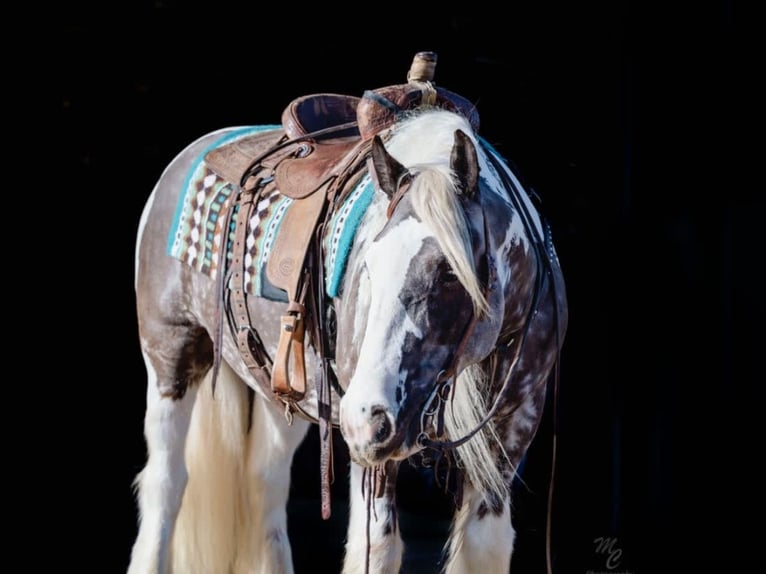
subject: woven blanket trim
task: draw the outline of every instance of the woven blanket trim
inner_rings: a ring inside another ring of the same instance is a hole
[[[168,238],[167,250],[167,254],[173,256],[174,246],[176,235],[184,209],[186,201],[186,194],[193,178],[204,161],[205,156],[212,150],[221,146],[256,133],[281,129],[281,125],[260,125],[258,126],[248,126],[237,128],[233,131],[217,139],[209,145],[198,155],[187,174],[182,187],[182,193],[179,198],[174,215]]]
[[[375,190],[370,174],[365,174],[355,188],[332,217],[329,227],[330,232],[324,237],[324,248],[327,255],[325,267],[326,281],[326,292],[329,297],[335,297],[339,294],[346,264],[358,226],[373,198]]]

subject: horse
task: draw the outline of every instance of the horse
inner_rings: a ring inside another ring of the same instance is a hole
[[[419,101],[389,122],[342,122],[343,133],[322,147],[323,136],[338,127],[291,136],[287,123],[223,128],[194,140],[166,166],[144,206],[136,237],[135,290],[140,346],[148,377],[144,423],[147,460],[135,480],[139,529],[131,551],[129,574],[248,572],[289,573],[294,571],[286,514],[293,457],[313,424],[319,424],[323,443],[338,429],[349,452],[349,514],[342,573],[400,571],[404,547],[395,506],[397,473],[403,461],[431,462],[454,478],[455,510],[443,552],[444,573],[508,573],[516,537],[511,520],[511,484],[540,424],[551,378],[555,375],[567,327],[567,300],[563,273],[545,219],[507,160],[479,134],[477,116],[443,98]],[[256,261],[263,257],[267,270],[282,235],[277,220],[315,198],[311,221],[298,228],[303,234],[296,283],[289,289],[278,288]],[[247,158],[241,178],[224,178],[210,168],[217,158],[243,153],[249,142],[261,142]],[[333,453],[323,446],[321,470],[326,472]],[[318,109],[329,109],[340,100],[324,97]],[[299,163],[314,150],[320,157],[313,163]],[[327,496],[323,489],[322,513],[327,518]],[[204,189],[218,190],[212,199],[205,199]],[[358,114],[361,106],[356,98],[349,109]]]

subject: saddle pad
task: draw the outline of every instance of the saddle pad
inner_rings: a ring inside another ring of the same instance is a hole
[[[237,185],[223,179],[207,166],[204,159],[208,152],[218,147],[266,130],[281,129],[281,126],[266,125],[242,128],[224,136],[202,151],[191,167],[178,201],[175,217],[169,232],[167,254],[213,279],[217,276],[221,249],[224,239],[225,214]],[[268,279],[266,271],[270,251],[284,217],[293,201],[274,188],[270,193],[261,198],[248,224],[247,230],[245,266],[245,290],[251,295],[284,302],[288,300],[286,291],[273,286]],[[366,173],[360,181],[332,216],[324,242],[326,257],[326,292],[333,298],[339,292],[345,265],[357,227],[373,196],[374,188],[370,176]],[[231,261],[236,217],[232,217],[230,228],[226,234],[226,261]]]
[[[332,217],[328,226],[328,231],[323,239],[323,243],[325,255],[325,270],[326,292],[328,296],[334,297],[339,294],[342,280],[348,256],[350,252],[357,229],[362,217],[372,201],[375,190],[373,181],[369,173],[365,173],[353,190],[336,210]]]

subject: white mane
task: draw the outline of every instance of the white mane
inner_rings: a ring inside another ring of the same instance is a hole
[[[408,192],[415,212],[432,231],[452,270],[469,295],[474,305],[474,312],[481,316],[488,312],[489,308],[476,273],[468,224],[458,199],[454,177],[450,165],[451,152],[455,139],[455,131],[459,129],[467,134],[478,148],[478,143],[469,122],[458,114],[436,109],[426,109],[397,125],[386,148],[398,161],[417,174]]]

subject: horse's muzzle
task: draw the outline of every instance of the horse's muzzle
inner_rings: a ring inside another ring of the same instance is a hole
[[[404,438],[403,434],[397,432],[394,414],[388,408],[380,404],[356,406],[349,407],[341,402],[340,428],[345,441],[349,449],[350,458],[356,463],[362,466],[373,466],[378,465],[392,458],[399,459],[406,458],[405,454],[399,452]]]

